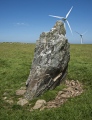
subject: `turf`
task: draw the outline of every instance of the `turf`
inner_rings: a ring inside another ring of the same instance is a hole
[[[31,44],[13,43],[0,43],[0,120],[47,120],[91,120],[92,118],[92,46],[91,44],[87,45],[85,44],[81,45],[77,45],[71,44],[70,47],[70,60],[68,68],[68,72],[67,79],[72,80],[79,80],[84,86],[84,93],[74,98],[70,98],[65,104],[61,105],[61,107],[48,110],[45,110],[41,111],[37,110],[32,112],[28,111],[30,110],[30,105],[26,105],[22,107],[16,104],[16,102],[18,98],[15,93],[16,90],[23,86],[25,86],[25,83],[28,77],[30,71],[33,58],[34,54],[35,44]],[[64,87],[64,85],[58,87],[54,90],[46,92],[41,98],[46,99],[44,100],[48,101],[54,98],[58,91]],[[6,102],[2,99],[6,96],[8,100],[9,98],[13,99],[14,103],[10,104]],[[34,103],[37,99],[33,100],[35,101],[30,101],[30,104],[34,104]]]

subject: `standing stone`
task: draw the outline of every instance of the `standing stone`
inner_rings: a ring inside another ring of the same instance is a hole
[[[65,36],[66,32],[64,25],[62,21],[57,21],[55,25],[50,31],[51,32],[42,32],[42,33],[39,38],[39,40],[37,40],[36,45],[33,62],[32,61],[32,65],[29,76],[26,82],[27,90],[25,96],[27,99],[31,100],[36,97],[42,94],[46,91],[50,89],[53,89],[58,85],[64,80],[67,74],[68,63],[70,58],[69,48],[69,44],[68,41]]]

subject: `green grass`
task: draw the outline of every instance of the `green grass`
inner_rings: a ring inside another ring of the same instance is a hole
[[[6,43],[0,43],[0,120],[92,120],[92,45],[70,45],[70,51],[71,55],[69,64],[68,71],[67,79],[72,80],[78,80],[84,84],[84,93],[74,98],[70,98],[65,104],[61,105],[61,107],[48,110],[47,109],[42,111],[37,110],[32,112],[28,111],[30,110],[30,106],[26,105],[22,107],[16,104],[17,99],[19,98],[15,95],[15,91],[21,87],[24,86],[29,74],[34,53],[35,44],[30,44],[12,43],[14,44]],[[65,87],[63,84],[62,86],[58,86],[55,90],[49,91],[48,90],[45,94],[38,98],[46,99],[44,100],[48,101],[54,99],[58,91]],[[14,103],[10,105],[2,99],[5,95],[8,99],[10,98],[14,100]],[[37,99],[34,100],[29,102],[33,105],[34,103]]]

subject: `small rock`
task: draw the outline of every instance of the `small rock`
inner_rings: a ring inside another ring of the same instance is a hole
[[[68,85],[69,85],[69,81],[67,80],[65,80],[65,84]]]
[[[26,87],[21,87],[20,90],[26,90]]]
[[[44,100],[37,100],[34,107],[33,106],[34,111],[35,109],[39,109],[45,105],[46,105],[46,101]]]
[[[8,98],[6,97],[2,98],[5,100]]]
[[[71,82],[71,86],[75,86],[75,81],[72,80]]]
[[[27,91],[25,90],[17,90],[16,93],[16,95],[25,95],[23,94]]]
[[[6,92],[2,95],[5,96],[9,94]]]
[[[67,98],[71,97],[71,94],[70,94],[65,93],[61,95],[61,98],[67,99]]]
[[[12,104],[13,104],[13,100],[9,99],[11,100],[6,100],[7,103]]]
[[[16,103],[19,105],[23,106],[29,102],[25,99],[22,99],[22,98]]]
[[[72,87],[67,87],[69,88],[65,88],[62,90],[66,92],[69,91],[73,91]]]
[[[34,110],[31,108],[30,111],[31,112]]]

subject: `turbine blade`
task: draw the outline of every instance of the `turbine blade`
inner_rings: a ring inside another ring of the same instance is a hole
[[[66,21],[67,23],[72,34],[73,34],[72,31],[72,30],[68,21],[67,19]]]
[[[66,15],[66,19],[68,17],[73,7],[73,5],[67,14]]]
[[[51,15],[49,15],[49,16],[57,18],[62,19],[63,17]]]
[[[86,31],[81,35],[83,35],[88,31]]]
[[[81,34],[75,31],[77,34],[81,35]]]

